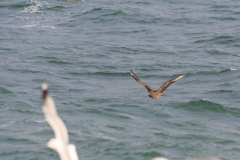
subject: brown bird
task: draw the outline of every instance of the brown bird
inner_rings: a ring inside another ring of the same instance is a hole
[[[184,77],[188,74],[189,74],[189,72],[176,78],[170,80],[166,82],[157,90],[156,91],[152,89],[149,85],[142,81],[133,73],[131,69],[130,68],[130,72],[132,76],[136,81],[144,86],[145,86],[148,91],[148,95],[151,99],[152,98],[156,99],[162,97],[164,95],[163,92],[163,91],[173,83],[179,80]]]

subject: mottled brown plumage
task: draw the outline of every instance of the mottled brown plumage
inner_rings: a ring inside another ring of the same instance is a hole
[[[145,86],[148,91],[148,94],[150,98],[154,98],[155,99],[159,98],[163,96],[163,91],[173,83],[177,81],[186,76],[189,72],[176,78],[170,80],[164,83],[158,90],[154,90],[148,85],[144,82],[139,79],[132,71],[130,68],[130,72],[132,76],[136,81],[144,86]]]

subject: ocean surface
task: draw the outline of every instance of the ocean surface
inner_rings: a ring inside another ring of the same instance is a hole
[[[165,157],[170,160],[238,160],[240,156],[240,0],[212,0],[192,1],[154,0],[150,1],[108,0],[67,1],[61,0],[0,0],[0,160],[59,160],[58,154],[46,146],[47,142],[54,137],[54,133],[46,121],[42,111],[41,87],[42,83],[47,83],[51,94],[56,104],[59,115],[65,123],[69,131],[70,143],[76,144],[79,160],[150,160],[155,157]],[[130,68],[143,81],[149,84],[152,88],[157,89],[165,82],[190,71],[187,76],[173,84],[164,91],[164,96],[158,99],[149,98],[146,89],[134,80],[130,74]]]

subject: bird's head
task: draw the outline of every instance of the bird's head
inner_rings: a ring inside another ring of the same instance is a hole
[[[148,96],[151,98],[153,98],[150,92],[148,92]]]

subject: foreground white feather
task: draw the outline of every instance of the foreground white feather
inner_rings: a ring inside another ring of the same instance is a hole
[[[78,156],[76,150],[76,148],[74,144],[69,144],[69,140],[67,128],[63,122],[59,117],[56,110],[55,104],[48,92],[48,86],[47,84],[43,84],[42,86],[43,98],[43,110],[45,117],[47,121],[54,131],[55,135],[55,138],[50,140],[47,145],[48,145],[48,147],[56,151],[59,155],[61,159],[62,160],[78,160]]]

